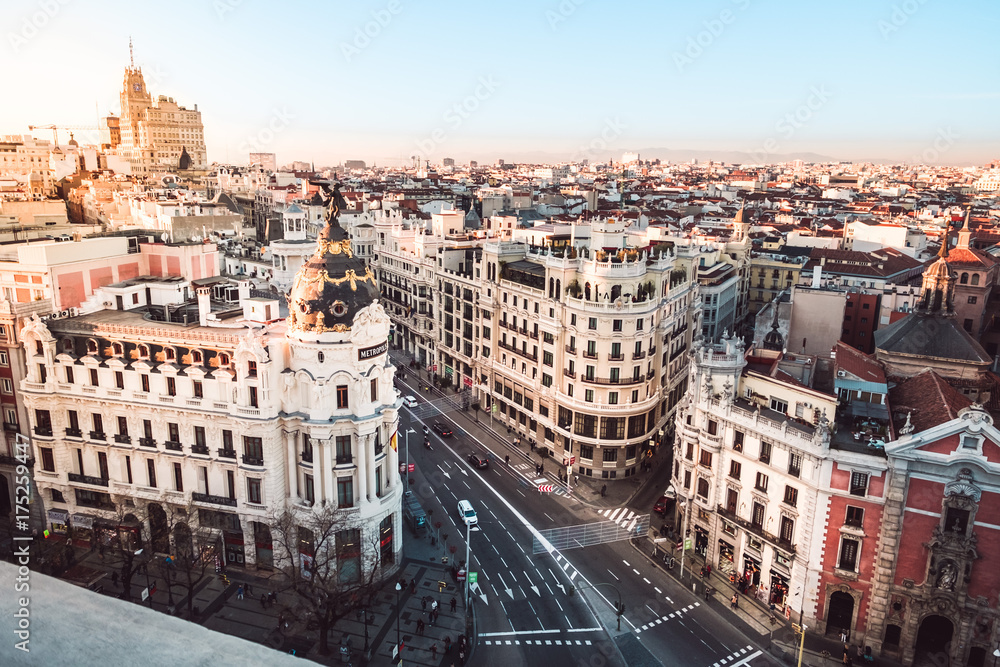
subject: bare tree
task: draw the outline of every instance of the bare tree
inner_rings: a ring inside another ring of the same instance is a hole
[[[122,600],[131,601],[131,586],[132,578],[145,563],[146,558],[140,557],[149,547],[144,527],[145,511],[133,506],[126,497],[117,497],[112,507],[104,508],[115,515],[111,520],[118,529],[116,534],[105,545],[103,536],[96,533],[92,539],[99,540],[99,548],[106,563],[110,562],[113,569],[117,570],[123,587]],[[133,525],[137,530],[129,530]],[[124,526],[127,530],[120,530]]]
[[[216,552],[214,543],[217,539],[208,527],[190,525],[197,515],[197,507],[189,504],[185,506],[168,506],[166,513],[167,519],[167,528],[174,539],[169,557],[157,561],[157,570],[167,586],[169,603],[173,607],[173,587],[179,587],[186,595],[186,606],[189,619],[195,617],[193,604],[195,589],[211,567],[214,572]]]
[[[309,625],[315,625],[320,637],[319,653],[329,655],[328,631],[341,619],[353,612],[363,610],[380,580],[381,567],[377,536],[373,549],[362,542],[363,528],[346,521],[343,511],[328,507],[313,509],[284,509],[272,518],[271,524],[277,564],[284,573],[282,588],[294,594],[294,602],[289,614]]]

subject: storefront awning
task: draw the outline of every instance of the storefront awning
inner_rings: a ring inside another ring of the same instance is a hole
[[[47,511],[47,516],[50,521],[54,523],[66,524],[69,515],[67,511],[52,509]]]
[[[74,528],[87,529],[92,529],[93,527],[94,517],[82,514],[72,514],[72,524]]]

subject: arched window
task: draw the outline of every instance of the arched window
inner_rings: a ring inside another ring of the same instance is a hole
[[[585,285],[585,300],[590,302],[591,298],[591,285],[588,281]]]
[[[164,355],[166,360],[171,361],[175,359],[175,353],[174,349],[170,347],[166,347],[164,350]]]
[[[61,345],[63,353],[72,355],[75,351],[74,344],[73,340],[69,338],[62,339]]]
[[[554,298],[558,299],[560,296],[562,292],[561,291],[561,279],[557,279],[555,285],[555,291]]]
[[[549,298],[553,298],[553,292],[555,283],[554,278],[550,277],[549,280]]]
[[[971,279],[971,284],[974,285],[978,285],[980,280],[980,278],[979,274],[972,274]]]
[[[226,366],[230,365],[230,358],[228,354],[224,353],[220,353],[218,356],[220,366]]]
[[[960,283],[963,284],[967,284],[969,281],[969,274],[964,272],[961,274]]]
[[[90,338],[87,343],[87,349],[88,353],[98,353],[98,345],[96,341]]]
[[[123,347],[121,343],[115,342],[112,346],[114,356],[121,356],[123,353]]]
[[[611,300],[616,300],[621,296],[622,290],[621,285],[614,285],[611,289]]]
[[[193,364],[201,364],[203,360],[203,355],[200,350],[191,350],[191,359]]]
[[[148,359],[150,354],[148,346],[144,344],[140,344],[138,347],[139,359]]]

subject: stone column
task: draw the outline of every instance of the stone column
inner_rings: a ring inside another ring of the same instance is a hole
[[[360,503],[368,500],[368,480],[367,471],[370,463],[367,454],[368,449],[367,437],[358,435],[357,438],[357,447],[358,449],[356,459],[357,463],[356,467],[357,475],[357,497]]]
[[[377,492],[375,474],[376,462],[375,464],[374,441],[375,435],[373,434],[368,436],[365,446],[365,467],[366,485],[368,492],[368,500],[373,501],[377,500]]]
[[[324,441],[319,449],[322,454],[322,460],[315,463],[317,472],[322,475],[323,501],[328,504],[335,504],[336,500],[333,469],[334,461],[331,450],[333,445],[332,438]]]
[[[297,461],[296,442],[297,438],[295,432],[286,432],[285,436],[286,442],[286,453],[288,465],[287,484],[287,497],[298,501],[298,478]]]
[[[398,481],[399,461],[399,454],[398,449],[401,445],[400,439],[402,434],[399,434],[397,429],[396,436],[396,450],[389,446],[386,459],[388,468],[384,473],[388,488],[393,489]]]

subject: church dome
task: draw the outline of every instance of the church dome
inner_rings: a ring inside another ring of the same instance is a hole
[[[293,330],[321,333],[331,331],[349,331],[357,313],[377,300],[379,295],[375,275],[363,260],[354,255],[349,234],[339,224],[337,216],[344,201],[337,186],[332,191],[327,206],[327,224],[319,234],[316,251],[303,265],[296,275],[291,290],[288,295],[289,327]]]

